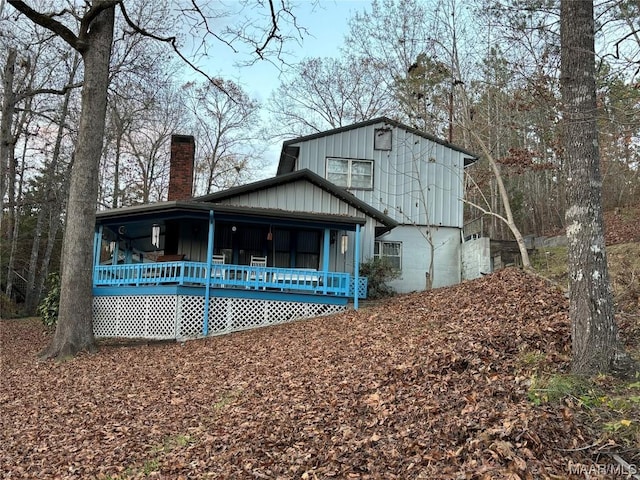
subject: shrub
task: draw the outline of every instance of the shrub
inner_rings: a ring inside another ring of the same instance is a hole
[[[39,305],[37,311],[41,318],[44,325],[48,327],[54,327],[57,322],[59,310],[60,292],[60,277],[58,273],[50,273],[47,279],[47,290],[48,292]]]
[[[368,277],[368,289],[367,294],[368,298],[374,299],[392,296],[395,293],[392,287],[389,286],[387,282],[399,277],[400,273],[392,267],[390,263],[384,258],[374,258],[360,264],[360,275]]]

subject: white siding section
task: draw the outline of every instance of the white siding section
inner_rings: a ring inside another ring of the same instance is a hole
[[[373,207],[386,213],[400,223],[443,226],[462,228],[462,203],[464,154],[400,128],[393,127],[392,151],[378,151],[373,149],[375,128],[387,127],[382,123],[325,136],[294,145],[301,147],[296,169],[306,168],[326,178],[326,157],[374,160],[374,186],[372,190],[349,190],[356,196]]]
[[[462,248],[462,275],[464,280],[469,280],[478,278],[484,273],[488,273],[492,271],[491,265],[490,246],[490,240],[487,236],[475,239],[469,240],[463,243]]]
[[[423,234],[426,229],[410,226],[400,226],[395,228],[381,238],[381,240],[388,241],[402,242],[402,270],[401,277],[390,284],[398,293],[424,290],[426,286],[426,274],[429,270],[429,266],[431,255],[431,249]],[[434,271],[433,284],[434,288],[456,284],[461,281],[461,254],[460,233],[458,229],[452,228],[431,228],[432,239],[434,247]]]

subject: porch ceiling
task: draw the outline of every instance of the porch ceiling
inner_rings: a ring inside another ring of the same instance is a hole
[[[259,208],[242,206],[224,205],[190,201],[174,201],[127,207],[99,212],[95,215],[97,225],[111,226],[138,224],[143,228],[157,222],[172,219],[199,218],[204,220],[208,218],[209,211],[213,210],[216,220],[234,220],[261,223],[300,224],[333,227],[350,230],[354,230],[357,225],[365,225],[367,218],[349,216]]]

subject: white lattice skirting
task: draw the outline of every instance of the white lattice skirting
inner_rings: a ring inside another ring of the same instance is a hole
[[[204,298],[200,296],[174,295],[147,295],[145,296],[96,296],[93,300],[93,313],[94,333],[96,337],[113,337],[159,339],[179,339],[203,336]],[[344,311],[347,306],[313,303],[291,302],[271,300],[213,297],[210,301],[208,335],[218,335],[253,328],[277,324],[299,319],[332,314]]]

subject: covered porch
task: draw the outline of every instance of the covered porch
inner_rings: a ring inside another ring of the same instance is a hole
[[[359,276],[361,229],[367,218],[243,207],[188,201],[129,207],[97,214],[93,284],[94,304],[94,333],[99,337],[179,338],[205,336],[342,311],[351,302],[356,309],[360,299],[366,298],[367,279]],[[347,265],[347,251],[353,260]]]

